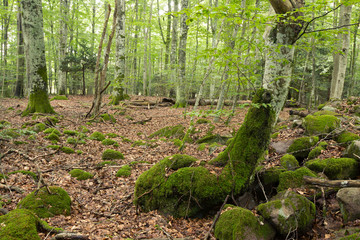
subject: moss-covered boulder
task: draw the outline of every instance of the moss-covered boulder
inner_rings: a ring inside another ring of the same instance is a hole
[[[102,157],[102,159],[105,160],[124,159],[124,157],[122,153],[118,151],[111,149],[107,149],[103,152]]]
[[[307,158],[310,160],[313,159],[317,158],[322,152],[322,151],[326,150],[328,144],[325,142],[320,142],[317,146],[310,151]]]
[[[79,133],[77,131],[73,130],[65,130],[62,132],[66,135],[73,136],[75,136]]]
[[[109,139],[105,139],[101,141],[103,145],[107,145],[106,146],[110,145],[119,146],[119,145],[116,140],[111,139],[107,138]]]
[[[215,226],[214,234],[216,239],[223,240],[237,239],[246,240],[269,240],[273,239],[276,233],[274,229],[260,217],[256,217],[251,211],[238,207],[228,207],[221,215],[218,220]]]
[[[60,139],[59,135],[55,134],[57,133],[52,132],[52,133],[44,137],[44,138],[53,141],[51,142],[56,142],[60,141]]]
[[[131,175],[131,167],[129,165],[125,165],[123,166],[117,171],[116,176],[117,177],[127,177]]]
[[[106,113],[107,114],[101,114],[100,117],[103,121],[109,121],[113,123],[116,123],[116,120],[114,116],[110,114]]]
[[[69,147],[64,147],[66,146],[62,147],[61,146],[60,150],[65,153],[68,154],[76,153],[75,152],[75,150]]]
[[[100,141],[104,140],[105,138],[104,134],[103,134],[100,132],[97,131],[95,132],[90,135],[90,139]]]
[[[49,134],[54,133],[59,136],[61,135],[60,131],[55,128],[48,128],[45,130],[44,131],[45,134]]]
[[[297,160],[300,161],[304,160],[308,155],[311,150],[312,147],[316,145],[319,140],[320,139],[316,136],[311,136],[313,137],[303,137],[295,139],[291,145],[289,147],[287,151],[289,153],[296,157]]]
[[[357,134],[348,131],[344,131],[338,135],[335,139],[336,142],[341,144],[345,146],[350,145],[352,141],[360,139],[360,136]]]
[[[280,160],[280,165],[283,167],[288,170],[292,170],[297,168],[299,167],[299,163],[293,155],[289,154],[285,154]]]
[[[290,191],[284,191],[273,197],[268,203],[260,204],[257,208],[258,212],[267,220],[272,224],[281,235],[285,236],[294,231],[298,231],[299,233],[303,233],[310,229],[312,225],[315,218],[316,209],[314,204],[306,198],[300,195]]]
[[[349,145],[343,153],[343,155],[344,157],[353,158],[357,160],[358,161],[360,161],[359,157],[357,156],[360,156],[360,140],[355,140]]]
[[[353,221],[357,219],[360,219],[360,203],[359,199],[360,193],[360,188],[357,188],[353,187],[351,188],[343,188],[338,191],[336,197],[337,198],[344,221],[344,222]]]
[[[318,172],[322,172],[330,179],[344,179],[355,178],[359,173],[359,164],[355,159],[349,158],[330,158],[326,159],[316,159],[306,162],[305,166],[314,171]]]
[[[35,213],[38,217],[43,218],[51,217],[57,215],[66,215],[64,216],[70,215],[71,205],[71,200],[67,192],[64,189],[54,186],[49,187],[50,193],[49,193],[47,188],[45,187],[42,188],[29,194],[18,203],[18,209],[26,209],[30,210]]]
[[[340,118],[339,120],[336,116],[330,115],[321,115],[319,116],[309,115],[304,118],[304,124],[306,132],[309,135],[323,135],[327,134],[340,127]]]
[[[80,169],[74,169],[69,172],[70,176],[76,178],[78,180],[86,180],[92,178],[93,178],[94,175],[90,173]]]
[[[30,131],[31,130],[37,133],[44,131],[47,127],[44,123],[38,123],[36,124],[32,127],[31,127]]]
[[[209,144],[216,143],[220,144],[225,145],[226,143],[231,137],[222,136],[218,134],[212,134],[203,137],[196,141],[197,144],[201,144],[204,143]]]
[[[179,125],[173,126],[168,126],[158,130],[150,135],[149,138],[160,137],[172,138],[176,138],[180,139],[184,138],[185,134],[184,132],[185,128],[185,127],[180,124]]]
[[[276,194],[277,192],[277,188],[279,184],[279,178],[280,174],[286,171],[283,167],[277,166],[266,169],[264,170],[266,171],[262,171],[258,172],[259,178],[267,196],[272,196]],[[263,195],[264,194],[262,189],[260,185],[256,185],[255,192],[256,190],[257,196],[258,196],[265,199]]]
[[[288,171],[284,172],[279,175],[279,184],[277,190],[281,191],[285,190],[289,188],[295,188],[303,186],[305,183],[303,179],[304,176],[307,176],[316,177],[316,173],[315,175],[311,170],[306,167],[303,167],[299,168],[294,171]]]

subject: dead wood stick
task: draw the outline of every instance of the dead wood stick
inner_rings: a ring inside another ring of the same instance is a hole
[[[217,221],[221,214],[221,212],[227,202],[230,195],[227,195],[219,211],[218,211],[216,216],[210,228],[205,236],[204,240],[205,240],[209,239],[211,231],[214,227]]]
[[[15,192],[22,193],[24,192],[24,190],[20,188],[15,186],[11,186],[3,184],[0,184],[0,188],[3,189],[5,189],[14,190]]]
[[[142,125],[146,123],[147,122],[151,121],[152,119],[152,117],[149,118],[144,120],[143,120],[132,122],[130,123],[135,124],[141,124]]]
[[[338,187],[342,188],[351,187],[360,187],[360,180],[328,180],[316,178],[314,177],[304,176],[303,178],[305,182],[306,183],[312,185],[327,187]]]
[[[88,240],[89,238],[90,237],[86,236],[75,233],[63,232],[65,233],[60,233],[56,235],[51,239],[55,240]]]

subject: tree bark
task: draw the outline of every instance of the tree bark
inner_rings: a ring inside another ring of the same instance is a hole
[[[64,61],[66,54],[67,43],[68,29],[67,25],[69,9],[69,5],[68,0],[60,0],[60,30],[59,34],[60,38],[59,45],[59,62],[58,67],[59,65],[58,76],[58,94],[61,95],[65,95],[66,93],[66,84],[67,86],[66,71],[61,70],[62,61]]]
[[[17,56],[17,75],[16,83],[15,96],[20,98],[24,97],[24,82],[25,68],[24,47],[24,43],[21,16],[20,9],[20,5],[19,7],[19,11],[17,15]]]
[[[171,76],[171,84],[175,84],[176,80],[178,66],[177,65],[178,57],[177,53],[178,35],[178,17],[173,15],[172,26],[171,48],[170,62]],[[174,8],[173,12],[177,13],[179,11],[178,6],[178,0],[174,0]]]
[[[24,116],[34,112],[49,113],[55,113],[49,102],[47,90],[47,74],[45,54],[45,50],[43,26],[42,4],[40,0],[23,0],[21,3],[22,18],[24,39],[25,46],[27,74],[30,84],[30,95],[28,105],[26,109],[23,113]]]

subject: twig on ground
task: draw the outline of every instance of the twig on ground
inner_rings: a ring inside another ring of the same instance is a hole
[[[217,214],[210,228],[205,236],[204,240],[205,240],[209,239],[211,232],[215,225],[218,219],[219,218],[222,211],[224,207],[228,200],[229,196],[230,195],[227,195],[221,207],[217,213]]]

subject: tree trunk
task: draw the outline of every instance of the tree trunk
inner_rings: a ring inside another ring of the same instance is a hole
[[[17,78],[16,83],[15,96],[20,98],[24,97],[24,82],[25,68],[24,47],[24,41],[23,37],[21,15],[20,11],[19,11],[17,15],[17,56]],[[20,6],[19,5],[19,10],[20,10]]]
[[[116,49],[115,72],[114,89],[112,95],[112,99],[110,103],[114,105],[118,105],[120,101],[124,100],[124,95],[123,82],[125,78],[125,21],[125,0],[118,0],[117,3],[118,4],[117,9],[117,13],[116,36]]]
[[[188,18],[187,14],[183,13],[181,16],[181,22],[180,20],[181,27],[180,34],[178,59],[179,67],[179,76],[177,81],[176,82],[176,102],[174,107],[185,107],[186,103],[185,95],[184,92],[184,88],[186,73],[186,54],[187,36],[189,27],[188,26],[186,22]],[[188,0],[182,0],[181,5],[181,10],[184,11],[188,8]]]
[[[23,113],[24,116],[34,112],[49,113],[55,113],[49,102],[47,90],[47,80],[44,37],[42,7],[41,0],[23,0],[21,3],[23,30],[25,47],[27,74],[30,84],[30,95],[28,105],[26,109]]]
[[[58,82],[58,94],[61,95],[65,95],[66,93],[66,80],[67,82],[66,75],[66,71],[61,70],[62,60],[63,62],[66,56],[67,40],[68,30],[67,23],[68,19],[69,7],[68,0],[60,0],[60,30],[59,34],[60,38],[59,45],[59,61]]]
[[[171,49],[170,61],[171,75],[171,84],[175,84],[176,80],[178,66],[177,65],[177,56],[178,58],[177,52],[178,32],[178,17],[174,15],[173,14],[172,29]],[[174,8],[173,12],[177,13],[179,11],[178,8],[178,0],[174,0]]]
[[[346,27],[347,32],[338,35],[339,47],[334,59],[334,65],[331,84],[330,93],[330,99],[341,99],[343,91],[346,71],[347,62],[347,58],[350,42],[350,34],[349,27]],[[339,26],[348,25],[351,19],[351,13],[352,5],[347,6],[343,5],[340,8],[340,17]]]
[[[350,85],[348,93],[348,97],[352,96],[355,85],[355,74],[357,58],[358,54],[357,45],[357,39],[358,29],[360,25],[360,24],[357,25],[355,25],[353,41],[353,47],[351,59],[350,72]],[[358,21],[360,23],[360,15]]]

